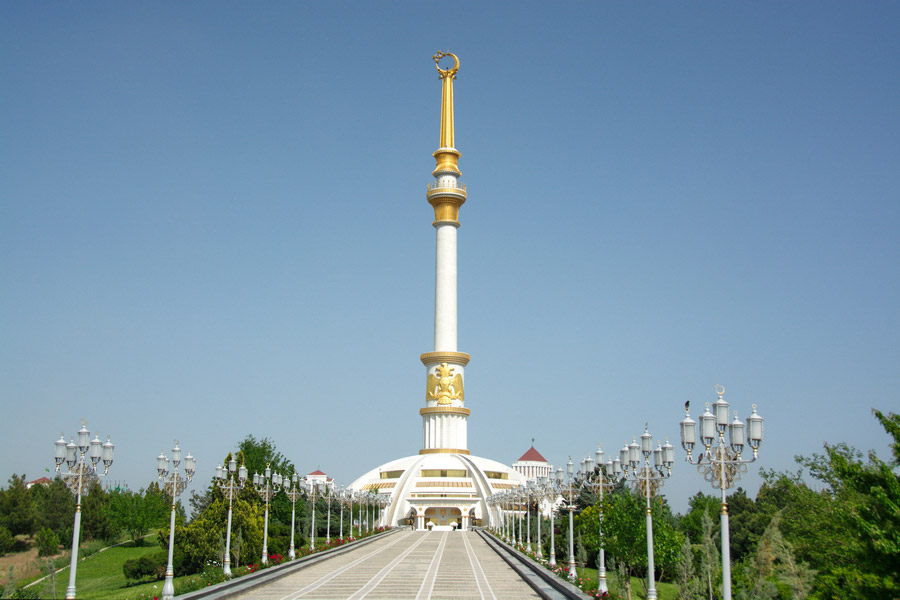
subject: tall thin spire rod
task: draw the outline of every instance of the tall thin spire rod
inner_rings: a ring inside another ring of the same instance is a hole
[[[440,51],[434,55],[435,66],[439,73],[442,80],[442,94],[440,140],[440,148],[455,148],[454,131],[454,112],[453,89],[453,81],[456,77],[460,64],[458,57],[452,53]],[[447,69],[440,68],[440,60],[445,57],[451,57],[454,61],[453,66]]]
[[[442,81],[442,92],[440,138],[440,147],[432,154],[436,160],[436,167],[432,174],[439,179],[439,186],[447,183],[446,179],[441,180],[442,176],[460,176],[458,161],[460,154],[455,148],[454,129],[454,108],[453,83],[460,66],[459,59],[452,53],[440,51],[433,56],[436,68]],[[445,56],[453,59],[453,65],[446,69],[441,68],[440,62]]]

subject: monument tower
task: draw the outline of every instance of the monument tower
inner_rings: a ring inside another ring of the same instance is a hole
[[[467,198],[465,187],[458,182],[461,173],[457,165],[460,154],[455,148],[454,133],[453,81],[459,68],[459,59],[451,53],[439,52],[433,57],[442,82],[440,134],[440,146],[433,154],[437,164],[432,174],[436,180],[428,184],[426,198],[435,211],[433,225],[436,231],[434,338],[434,351],[422,354],[420,358],[426,368],[426,407],[419,409],[423,419],[423,444],[419,454],[436,453],[450,453],[469,454],[467,447],[467,421],[470,411],[464,407],[464,368],[471,357],[457,349],[457,234],[460,208]],[[441,69],[440,60],[445,57],[453,58],[453,65],[447,69]]]
[[[469,454],[466,424],[471,411],[465,406],[465,368],[471,357],[457,348],[457,238],[460,208],[467,199],[466,187],[460,184],[459,151],[455,148],[453,84],[461,63],[453,53],[439,52],[433,57],[442,85],[439,147],[433,154],[436,164],[432,174],[435,180],[427,185],[426,197],[434,212],[433,226],[436,232],[434,349],[419,356],[426,369],[425,404],[419,411],[422,418],[422,443],[418,454],[392,461],[368,472],[349,486],[352,491],[374,491],[390,495],[391,503],[382,514],[381,525],[396,525],[410,522],[418,529],[465,529],[477,522],[489,523],[492,516],[485,499],[493,493],[526,484],[525,476],[505,464]],[[441,68],[442,59],[453,60],[448,68]]]

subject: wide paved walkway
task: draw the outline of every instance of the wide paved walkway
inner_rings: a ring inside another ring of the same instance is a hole
[[[477,534],[466,531],[444,532],[424,532],[404,531],[378,540],[354,550],[298,571],[238,597],[242,599],[268,600],[323,599],[388,599],[393,600],[416,599],[526,599],[539,597]]]

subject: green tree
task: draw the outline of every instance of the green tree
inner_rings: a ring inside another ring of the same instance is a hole
[[[622,488],[604,497],[603,506],[604,519],[603,524],[604,545],[608,555],[624,568],[628,575],[647,575],[646,499],[626,488]],[[663,497],[658,497],[651,499],[651,513],[653,521],[654,560],[657,571],[655,579],[664,580],[667,574],[675,574],[685,536],[675,527],[675,519]],[[596,552],[599,540],[597,535],[599,512],[586,509],[581,519],[589,548]],[[630,580],[625,577],[626,595],[631,596]]]
[[[38,528],[46,527],[56,532],[61,540],[71,540],[76,501],[74,496],[68,489],[63,479],[57,475],[48,485],[35,485],[29,491],[33,496],[37,510],[37,517],[36,524]]]
[[[81,530],[85,539],[108,540],[113,540],[119,532],[111,517],[110,496],[103,488],[97,480],[93,480],[90,484],[86,493],[82,499],[82,517]]]
[[[713,519],[714,529],[714,536],[718,530],[718,516],[721,509],[721,501],[719,497],[699,492],[689,499],[688,510],[686,514],[681,517],[679,524],[681,531],[689,536],[693,543],[699,544],[703,538],[702,515],[705,513]]]
[[[744,570],[750,584],[747,588],[740,590],[737,595],[738,600],[774,600],[780,598],[800,600],[807,597],[816,573],[806,563],[797,560],[791,544],[784,539],[779,528],[783,514],[779,512],[774,517],[760,539],[754,556],[745,561]]]
[[[701,581],[697,578],[693,563],[693,552],[690,538],[685,535],[679,560],[676,569],[676,578],[679,588],[680,600],[702,600],[703,596],[701,592]]]
[[[224,533],[227,521],[227,502],[222,499],[217,499],[199,516],[186,526],[176,526],[175,535],[175,555],[180,557],[181,568],[178,573],[191,573],[200,571],[208,562],[220,560],[219,540]],[[257,557],[261,554],[263,531],[263,511],[257,504],[239,497],[234,500],[232,511],[232,561],[235,569],[242,557]],[[160,542],[168,548],[168,528],[159,532]]]
[[[15,542],[14,538],[8,529],[4,526],[0,525],[0,556],[1,556],[12,550]]]
[[[861,454],[845,444],[825,445],[825,455],[814,454],[811,458],[798,457],[798,462],[807,468],[813,476],[828,485],[828,499],[835,501],[835,528],[844,528],[850,533],[843,561],[822,564],[809,561],[823,568],[814,586],[814,595],[821,598],[844,597],[882,599],[892,599],[900,595],[900,519],[900,475],[895,471],[900,465],[900,415],[873,410],[874,415],[891,438],[892,458],[889,462],[881,461],[873,451],[869,453],[867,462],[863,462]]]
[[[167,497],[161,493],[155,483],[137,493],[130,490],[113,492],[110,496],[110,512],[113,523],[120,528],[128,533],[135,544],[140,545],[144,536],[152,529],[165,526],[166,519],[169,515],[170,504]]]
[[[739,487],[727,497],[729,520],[729,531],[731,558],[733,562],[738,562],[751,552],[760,536],[755,528],[757,508],[755,502],[748,496],[743,488]]]
[[[250,478],[255,473],[262,474],[267,466],[275,471],[288,476],[294,472],[294,465],[278,451],[273,441],[268,438],[257,440],[253,435],[249,435],[239,443],[237,461],[239,465],[243,463],[247,467]]]
[[[38,556],[53,556],[57,554],[59,550],[59,539],[56,533],[46,527],[45,527],[40,530],[36,536],[36,540],[38,547]]]
[[[715,535],[713,525],[713,521],[708,512],[702,512],[701,519],[700,560],[700,574],[708,600],[713,600],[716,596],[720,575],[719,564],[720,566],[720,556],[715,544]]]
[[[631,600],[632,596],[630,579],[640,566],[646,566],[646,538],[643,503],[641,498],[629,490],[624,489],[616,493],[605,496],[603,504],[604,519],[603,523],[604,543],[607,554],[620,568],[625,573],[623,577],[626,597]]]
[[[29,492],[25,484],[25,476],[14,474],[10,477],[8,487],[0,493],[0,524],[6,527],[13,536],[21,534],[29,535],[35,531],[35,524],[37,512],[33,496]]]

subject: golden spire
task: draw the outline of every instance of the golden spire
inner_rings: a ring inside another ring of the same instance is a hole
[[[455,54],[450,53],[438,52],[433,58],[437,69],[443,82],[442,89],[442,111],[440,137],[440,148],[454,148],[454,126],[453,103],[453,86],[452,82],[456,77],[460,64],[458,58]],[[451,57],[454,61],[454,65],[448,69],[441,69],[439,62],[445,56]]]
[[[460,64],[458,57],[452,53],[439,51],[433,57],[436,68],[442,81],[442,93],[440,139],[440,147],[433,155],[436,160],[436,168],[432,175],[437,176],[442,173],[453,174],[457,176],[461,174],[458,167],[459,152],[455,150],[454,129],[453,81],[456,77]],[[441,69],[440,60],[445,57],[451,57],[454,62],[453,66],[447,69]]]

